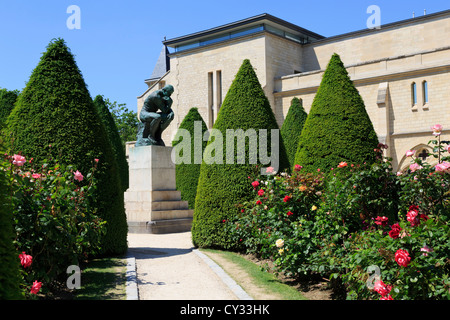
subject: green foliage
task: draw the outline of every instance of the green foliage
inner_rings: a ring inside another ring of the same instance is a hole
[[[94,104],[101,119],[103,123],[114,152],[116,161],[119,167],[119,171],[120,181],[124,192],[128,189],[129,183],[129,170],[124,147],[115,122],[112,116],[104,99],[102,95],[97,95],[94,100]]]
[[[21,299],[20,288],[19,260],[18,255],[19,254],[13,245],[14,236],[13,227],[13,220],[12,207],[7,195],[7,182],[6,177],[3,171],[0,171],[0,254],[1,258],[0,271],[0,300]]]
[[[206,124],[196,108],[191,108],[186,116],[180,125],[174,141],[172,141],[172,146],[178,151],[177,144],[181,150],[176,153],[176,189],[180,191],[182,199],[189,202],[189,208],[194,209],[195,207],[195,200],[200,172],[201,160],[201,156],[207,144],[207,141],[203,140],[203,134],[208,131]],[[181,161],[182,160],[184,149],[180,144],[181,143],[190,149],[190,158],[187,162]],[[200,142],[200,161],[196,161],[195,156],[195,138]],[[184,141],[184,137],[181,133],[181,130],[187,130],[189,133],[190,141]],[[194,131],[196,121],[200,129],[198,133],[202,135],[197,137],[196,136]]]
[[[225,248],[230,247],[231,243],[224,229],[222,221],[230,218],[237,214],[236,205],[244,201],[248,201],[252,196],[252,189],[248,182],[248,176],[252,176],[261,169],[261,163],[256,162],[261,160],[261,155],[257,146],[258,155],[253,165],[249,160],[249,143],[246,138],[245,149],[245,155],[236,148],[237,140],[233,142],[235,148],[233,154],[228,150],[232,160],[227,157],[226,143],[227,137],[227,129],[235,130],[242,129],[238,136],[245,139],[244,135],[249,129],[254,129],[258,137],[257,142],[259,144],[261,137],[259,129],[267,129],[268,151],[270,156],[271,136],[271,129],[279,129],[273,112],[249,60],[244,60],[225,98],[204,153],[203,160],[201,167],[195,206],[192,234],[194,245],[202,247],[220,247]],[[288,160],[284,146],[280,138],[279,143],[279,155],[280,170],[283,170],[289,166]],[[219,160],[213,163],[204,161],[209,154]],[[223,137],[223,145],[217,140],[219,136]],[[237,162],[238,156],[242,157],[242,164]],[[216,130],[222,135],[214,135]]]
[[[114,119],[118,131],[122,141],[123,146],[125,147],[126,142],[136,140],[136,132],[137,134],[139,120],[138,119],[137,113],[128,109],[125,104],[118,104],[116,101],[112,102],[107,98],[103,100],[108,107],[111,114]]]
[[[0,89],[0,128],[1,128],[11,112],[13,110],[15,102],[17,101],[19,94],[19,90],[9,91],[6,89]]]
[[[118,173],[118,166],[108,136],[72,54],[62,38],[51,41],[36,67],[33,71],[27,84],[7,121],[5,143],[10,143],[11,153],[21,153],[27,157],[34,157],[35,161],[42,162],[47,156],[51,148],[59,152],[57,157],[62,164],[71,164],[83,174],[91,170],[93,158],[98,158],[100,166],[97,174],[98,184],[93,206],[98,209],[98,215],[108,222],[107,232],[103,239],[102,252],[106,254],[115,254],[124,253],[127,248],[127,226],[124,206],[123,191]]]
[[[307,114],[304,109],[302,105],[302,101],[296,97],[291,100],[291,105],[281,128],[281,135],[286,148],[286,151],[288,155],[290,165],[293,166],[295,161],[295,157],[299,141],[303,127],[307,117]]]
[[[308,171],[313,171],[319,168],[327,170],[335,166],[342,161],[349,163],[360,164],[366,162],[370,164],[375,161],[374,149],[377,148],[378,139],[361,97],[349,77],[339,55],[334,53],[326,69],[307,118],[305,122],[295,158],[295,164],[300,164]]]

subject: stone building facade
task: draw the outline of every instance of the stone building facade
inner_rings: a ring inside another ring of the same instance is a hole
[[[410,162],[404,156],[406,150],[413,149],[425,159],[430,151],[427,144],[432,137],[430,127],[438,123],[444,126],[442,138],[450,141],[450,10],[383,25],[378,29],[367,29],[331,37],[325,37],[270,15],[264,14],[196,33],[164,41],[161,55],[150,79],[145,80],[149,88],[138,99],[138,113],[149,94],[167,84],[174,85],[173,104],[175,119],[162,137],[169,145],[178,127],[190,108],[196,106],[210,129],[213,125],[227,91],[244,59],[250,59],[281,128],[293,97],[302,99],[305,110],[309,111],[325,69],[333,53],[338,53],[345,65],[350,76],[363,99],[380,141],[388,145],[387,155],[393,157],[394,170],[403,170]],[[435,159],[429,156],[428,161],[432,163]]]

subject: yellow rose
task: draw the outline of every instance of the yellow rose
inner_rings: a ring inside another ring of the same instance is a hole
[[[280,239],[279,238],[276,242],[276,246],[279,248],[283,247],[284,243],[284,240]]]
[[[278,251],[280,255],[283,254],[284,250],[283,248],[279,249]]]
[[[317,210],[317,208],[314,204],[311,209],[313,211]]]

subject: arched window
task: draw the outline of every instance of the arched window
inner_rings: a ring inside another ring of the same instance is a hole
[[[424,105],[428,103],[428,85],[427,81],[423,81],[422,83],[423,95],[423,103]]]
[[[411,94],[412,104],[414,107],[417,103],[417,87],[415,82],[414,81],[411,85]]]

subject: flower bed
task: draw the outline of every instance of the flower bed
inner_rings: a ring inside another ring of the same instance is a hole
[[[255,193],[255,200],[238,205],[240,215],[234,221],[222,221],[239,249],[274,261],[276,271],[295,278],[318,275],[344,286],[348,299],[449,299],[450,249],[449,235],[450,203],[450,184],[449,143],[440,140],[440,131],[433,130],[437,139],[429,142],[434,146],[434,155],[439,161],[434,166],[411,155],[411,166],[407,172],[392,173],[391,160],[382,157],[383,149],[388,147],[382,144],[376,149],[377,161],[373,164],[358,164],[338,163],[329,172],[303,173],[300,165],[296,166],[292,175],[284,173],[275,176],[249,177]]]
[[[23,289],[24,295],[29,298],[38,293],[43,285],[49,285],[63,275],[67,278],[66,271],[70,265],[78,265],[79,261],[99,251],[100,240],[104,232],[105,221],[96,216],[95,209],[91,206],[92,200],[92,195],[96,185],[94,175],[98,160],[93,160],[92,171],[84,175],[70,166],[64,166],[53,160],[45,161],[43,165],[35,165],[32,159],[27,159],[18,153],[12,156],[6,154],[0,164],[3,173],[8,177],[9,185],[9,200],[13,209],[13,222],[15,233],[14,244],[17,250],[22,265]]]

